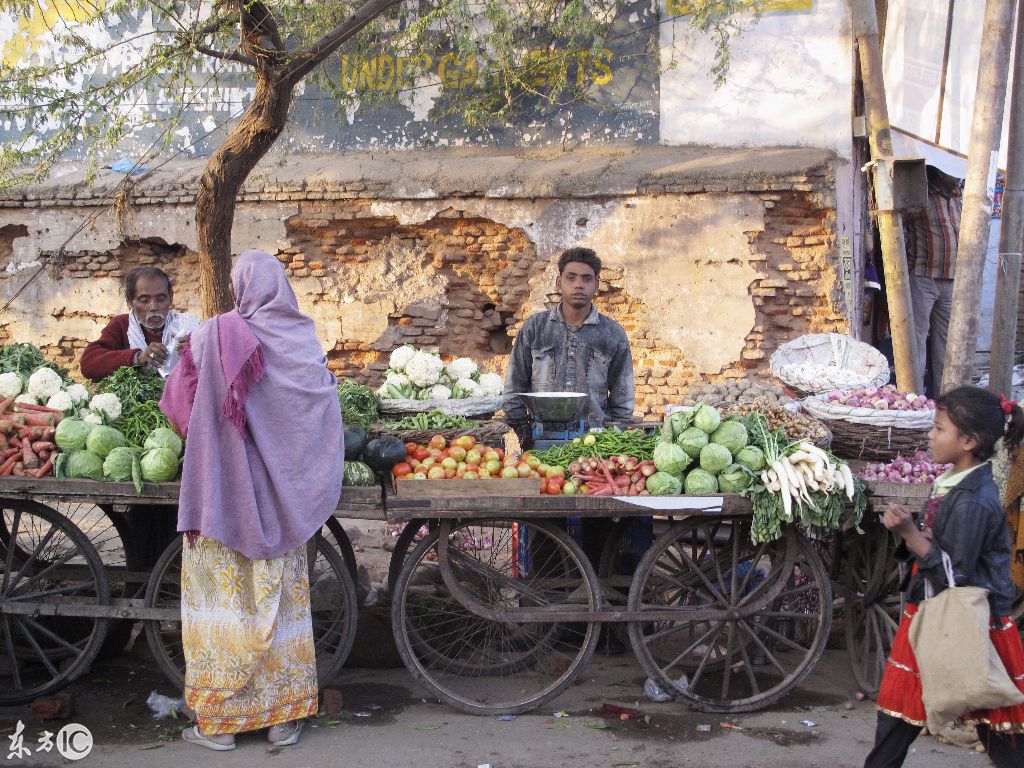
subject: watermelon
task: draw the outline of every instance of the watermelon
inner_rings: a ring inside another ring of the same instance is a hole
[[[375,473],[367,464],[357,461],[349,461],[345,463],[343,474],[343,486],[359,486],[366,487],[376,485],[378,481]]]
[[[344,428],[344,437],[345,457],[346,461],[359,460],[368,438],[366,430],[361,426],[357,424],[353,425],[346,424]]]

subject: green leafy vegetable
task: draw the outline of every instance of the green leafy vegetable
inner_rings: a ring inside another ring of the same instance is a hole
[[[36,346],[28,343],[13,343],[0,348],[0,373],[12,372],[17,373],[27,380],[31,373],[42,367],[49,368],[53,370],[66,380],[68,376],[68,371],[55,363],[47,360]]]
[[[122,431],[129,445],[139,448],[143,448],[145,442],[151,433],[161,428],[170,430],[170,423],[159,408],[157,401],[147,401],[139,402],[122,400],[122,413],[120,418],[113,424]]]
[[[645,487],[651,495],[676,495],[680,493],[682,489],[682,483],[678,477],[663,471],[659,471],[652,475],[647,479]]]
[[[62,420],[58,425],[55,431],[55,443],[65,452],[85,449],[88,436],[96,425],[77,419],[68,418]]]
[[[719,489],[716,477],[710,473],[700,468],[696,468],[689,472],[686,477],[684,485],[684,490],[686,494],[696,495],[697,494],[710,494],[717,493]]]
[[[164,448],[151,448],[144,453],[141,460],[141,472],[144,480],[156,483],[168,482],[174,480],[178,473],[179,461],[174,452]]]
[[[344,422],[348,424],[358,424],[366,428],[379,420],[379,408],[380,400],[377,394],[369,388],[355,382],[345,380],[340,382],[337,389]]]
[[[686,467],[692,460],[677,443],[659,442],[653,453],[653,460],[657,469],[662,472],[681,478]]]
[[[122,432],[110,426],[97,425],[89,434],[86,440],[86,448],[104,460],[114,448],[126,446],[126,439]]]
[[[64,467],[64,472],[68,478],[86,478],[96,480],[104,480],[103,460],[95,454],[87,450],[75,450],[69,454]]]
[[[138,461],[138,450],[130,447],[117,447],[110,451],[103,463],[103,471],[106,478],[120,482],[131,479],[133,462]]]
[[[144,441],[143,448],[147,450],[151,448],[164,448],[170,450],[179,458],[181,457],[183,445],[182,439],[172,429],[165,427],[160,427],[151,432]]]
[[[722,445],[715,443],[709,443],[700,451],[700,468],[716,476],[733,462],[731,454],[727,448]]]
[[[748,444],[748,433],[744,424],[738,420],[725,420],[720,425],[711,435],[711,442],[722,445],[729,450],[731,454],[736,454]]]

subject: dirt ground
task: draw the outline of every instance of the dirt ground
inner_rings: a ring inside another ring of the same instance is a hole
[[[24,724],[25,747],[34,748],[42,731],[56,732],[70,721],[88,726],[96,746],[80,765],[161,768],[216,760],[218,765],[251,768],[253,761],[283,768],[339,765],[366,768],[425,768],[433,766],[511,768],[672,768],[681,764],[711,768],[814,768],[859,768],[872,742],[875,716],[872,702],[855,699],[856,689],[844,650],[828,650],[802,685],[778,704],[762,712],[730,716],[693,712],[678,702],[653,703],[643,698],[644,673],[630,651],[615,656],[598,653],[577,684],[541,710],[509,720],[464,715],[432,698],[401,665],[391,639],[386,604],[361,609],[359,634],[348,664],[334,684],[343,693],[343,712],[311,719],[298,746],[271,749],[261,734],[242,734],[235,751],[217,755],[181,741],[182,719],[155,720],[146,702],[152,691],[175,698],[180,695],[164,678],[152,660],[144,636],[139,636],[129,652],[94,662],[89,672],[66,689],[75,696],[77,712],[70,720],[44,723],[34,720],[29,706],[0,708],[0,758],[7,766],[64,766],[70,762],[51,751],[5,760],[19,720]],[[383,592],[394,533],[379,523],[345,521],[360,567],[360,597]],[[985,755],[923,736],[908,759],[906,768],[970,768],[990,765]],[[604,704],[640,709],[642,714],[629,720],[604,717]]]

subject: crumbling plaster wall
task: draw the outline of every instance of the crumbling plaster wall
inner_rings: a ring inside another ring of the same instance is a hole
[[[656,418],[693,383],[757,373],[778,344],[803,332],[844,329],[835,264],[833,182],[828,165],[794,175],[640,186],[632,192],[582,198],[496,198],[478,195],[399,200],[362,189],[335,196],[307,190],[254,193],[242,201],[235,229],[235,252],[257,246],[274,252],[286,267],[302,308],[314,318],[332,368],[340,375],[375,385],[381,380],[389,351],[404,342],[439,350],[445,356],[471,355],[492,370],[503,372],[513,337],[528,315],[552,304],[557,253],[575,243],[593,246],[606,261],[597,306],[624,324],[633,348],[640,417]],[[173,275],[177,308],[198,313],[198,262],[189,195],[136,200],[116,213],[84,200],[53,199],[0,207],[0,302],[23,290],[0,319],[0,339],[30,340],[74,368],[85,344],[96,336],[111,315],[125,311],[120,278],[140,263],[159,266]],[[39,262],[47,262],[34,281],[24,284]],[[61,245],[77,230],[82,230],[62,252]]]

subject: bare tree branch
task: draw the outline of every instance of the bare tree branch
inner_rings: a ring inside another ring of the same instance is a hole
[[[401,4],[402,0],[368,0],[365,4],[352,13],[350,17],[326,34],[318,41],[306,49],[292,55],[283,73],[284,80],[295,84],[336,51],[338,47],[391,7]]]
[[[220,51],[201,45],[193,45],[191,47],[198,52],[210,57],[217,59],[236,62],[249,66],[254,67],[258,66],[258,62],[252,58],[236,52],[226,52]]]

